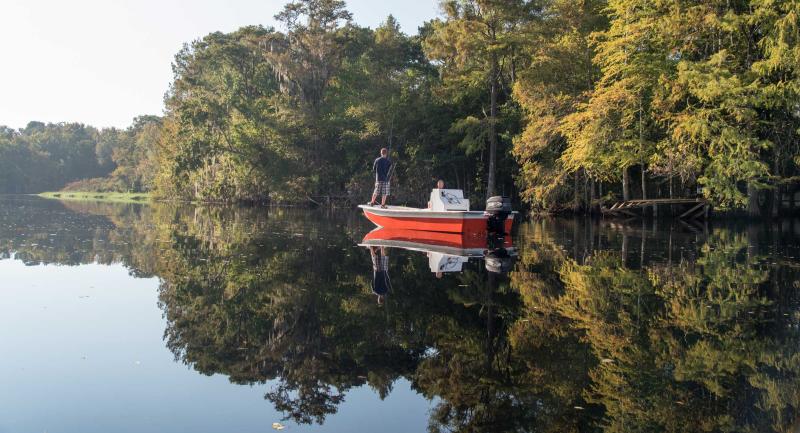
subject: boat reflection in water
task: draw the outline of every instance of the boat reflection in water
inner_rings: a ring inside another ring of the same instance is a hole
[[[471,259],[484,260],[486,269],[494,273],[505,273],[510,270],[517,255],[510,236],[499,236],[487,235],[487,231],[468,231],[461,233],[448,233],[399,229],[377,228],[367,234],[359,245],[370,249],[372,258],[374,275],[373,282],[373,289],[379,296],[379,302],[383,293],[378,293],[375,288],[382,288],[383,281],[375,280],[385,278],[388,283],[388,260],[387,249],[397,248],[425,253],[428,258],[430,270],[439,279],[446,273],[457,273],[462,271],[463,265]]]

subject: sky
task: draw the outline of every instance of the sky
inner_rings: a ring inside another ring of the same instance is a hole
[[[214,31],[232,31],[244,25],[275,25],[274,16],[288,0],[3,0],[0,4],[0,124],[19,129],[32,120],[48,122],[79,122],[99,127],[127,127],[135,116],[143,114],[162,114],[163,97],[172,79],[171,61],[182,45]],[[438,14],[437,0],[348,0],[347,4],[356,24],[375,28],[390,13],[397,18],[404,32],[414,34],[422,23]]]

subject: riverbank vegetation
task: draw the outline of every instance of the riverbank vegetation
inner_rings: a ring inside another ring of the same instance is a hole
[[[130,127],[124,130],[114,128],[100,129],[77,123],[54,123],[31,122],[24,128],[16,130],[0,126],[0,194],[25,194],[56,190],[103,192],[125,192],[140,193],[152,190],[153,159],[161,127],[161,118],[154,116],[141,116],[136,118]]]
[[[44,198],[61,200],[84,201],[114,202],[123,203],[144,203],[148,202],[150,197],[148,193],[131,193],[109,192],[66,191],[60,191],[56,192],[44,192],[37,195]]]
[[[397,202],[420,203],[437,177],[467,192],[476,203],[489,194],[517,196],[535,211],[591,211],[606,200],[705,196],[719,209],[748,209],[752,215],[775,215],[794,208],[800,158],[800,75],[800,4],[790,1],[585,0],[506,1],[464,0],[442,2],[441,14],[408,36],[391,15],[376,29],[357,26],[342,1],[297,0],[276,15],[278,29],[252,25],[230,33],[213,33],[186,45],[174,58],[174,80],[166,97],[164,117],[139,117],[128,130],[98,130],[80,125],[34,125],[19,131],[4,129],[0,137],[0,163],[13,166],[0,171],[0,191],[27,192],[47,190],[80,180],[68,189],[150,192],[161,198],[201,201],[317,201],[321,198],[354,202],[366,199],[371,189],[371,162],[380,147],[389,147],[397,164],[393,188]],[[79,131],[58,146],[38,135],[40,128],[51,133],[65,129]],[[60,154],[62,146],[70,150],[70,158]],[[31,169],[14,164],[15,157]]]

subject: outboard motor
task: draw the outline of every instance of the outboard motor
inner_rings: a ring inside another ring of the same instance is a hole
[[[504,274],[510,271],[513,267],[515,261],[516,253],[512,254],[507,248],[497,248],[492,250],[488,250],[485,254],[485,267],[488,271],[493,273]]]
[[[489,233],[500,234],[505,234],[505,222],[512,211],[511,202],[510,198],[501,196],[493,196],[488,199],[486,203],[486,208],[485,212],[490,215],[487,221],[487,230]]]

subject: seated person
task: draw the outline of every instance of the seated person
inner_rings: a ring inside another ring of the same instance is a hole
[[[438,189],[444,189],[445,187],[444,181],[441,179],[440,178],[437,182],[436,187]],[[429,210],[432,206],[431,202],[429,200],[428,203],[427,207]]]

